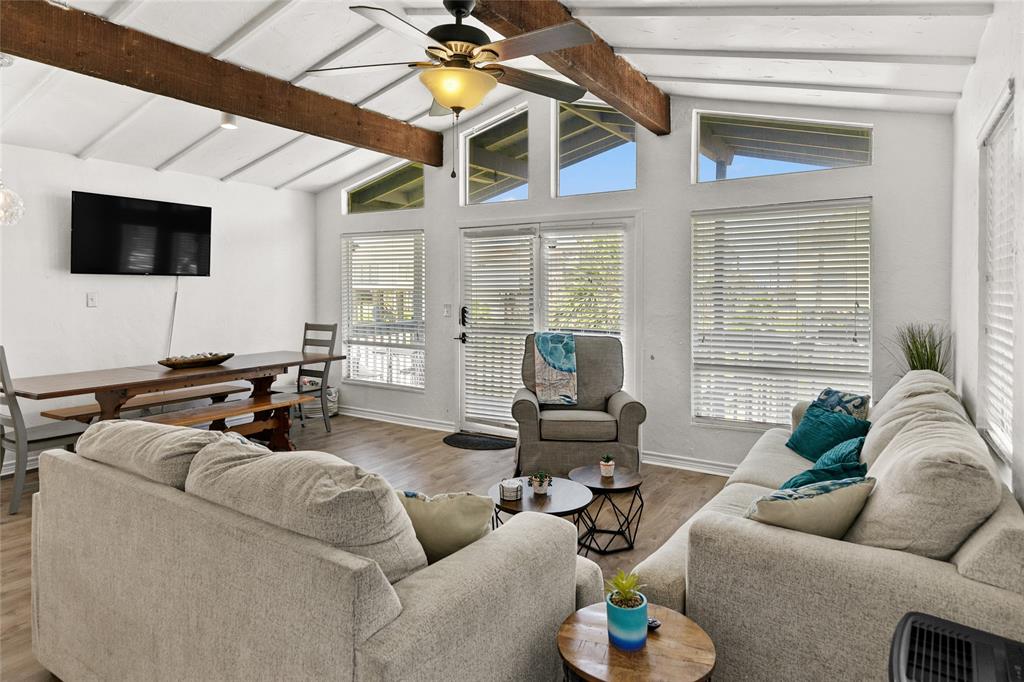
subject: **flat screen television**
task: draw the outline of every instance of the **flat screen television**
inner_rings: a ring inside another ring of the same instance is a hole
[[[211,207],[206,207],[143,199],[74,191],[72,197],[71,273],[84,274],[108,274],[210,276]]]

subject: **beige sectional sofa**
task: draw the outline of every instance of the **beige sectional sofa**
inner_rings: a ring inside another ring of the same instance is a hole
[[[40,458],[40,492],[33,497],[32,552],[32,611],[33,651],[42,665],[67,682],[83,680],[559,680],[561,669],[554,636],[561,621],[579,606],[601,600],[602,580],[597,564],[576,556],[576,530],[567,520],[526,512],[453,554],[391,582],[376,561],[325,542],[193,495],[183,489],[190,456],[163,457],[161,467],[121,462],[117,452],[95,459],[61,451],[48,451]],[[212,469],[203,485],[215,485],[218,472]],[[280,512],[269,500],[267,518]],[[307,523],[292,515],[288,524]]]
[[[660,549],[636,567],[649,600],[685,612],[711,634],[717,649],[716,680],[886,680],[890,643],[897,621],[908,611],[926,612],[1018,640],[1024,640],[1024,513],[1008,489],[999,483],[991,457],[947,379],[933,372],[910,372],[871,409],[872,426],[861,454],[877,484],[865,508],[843,540],[835,540],[759,523],[743,517],[751,502],[812,465],[785,446],[790,430],[770,429],[759,439],[720,493],[684,524]],[[960,485],[964,495],[953,504],[929,506],[929,494],[937,502],[956,494]],[[967,539],[947,552],[941,546],[964,531]],[[794,407],[794,425],[799,422],[806,404]],[[913,465],[916,480],[908,480],[906,470]]]

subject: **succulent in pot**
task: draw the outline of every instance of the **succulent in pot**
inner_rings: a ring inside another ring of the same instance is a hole
[[[643,648],[646,643],[648,630],[648,602],[644,594],[640,591],[639,576],[635,573],[627,574],[620,568],[618,572],[612,579],[606,581],[606,600],[608,636],[612,645],[623,651],[635,651]]]
[[[539,471],[529,476],[528,481],[528,485],[533,489],[533,493],[536,494],[547,495],[549,487],[552,482],[552,477],[544,471]]]
[[[602,477],[610,477],[614,476],[615,463],[613,454],[606,454],[602,456],[600,463],[600,473]]]

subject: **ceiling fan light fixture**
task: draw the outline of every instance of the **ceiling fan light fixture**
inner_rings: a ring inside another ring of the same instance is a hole
[[[440,105],[452,110],[467,110],[478,106],[498,82],[493,75],[472,67],[439,67],[423,71],[420,75],[420,80]]]

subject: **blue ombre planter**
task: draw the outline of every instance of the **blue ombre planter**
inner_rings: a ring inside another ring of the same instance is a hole
[[[648,628],[648,603],[646,597],[641,593],[642,603],[639,607],[628,609],[619,607],[612,603],[609,594],[606,598],[608,634],[612,645],[623,651],[635,651],[643,648],[647,640]]]

